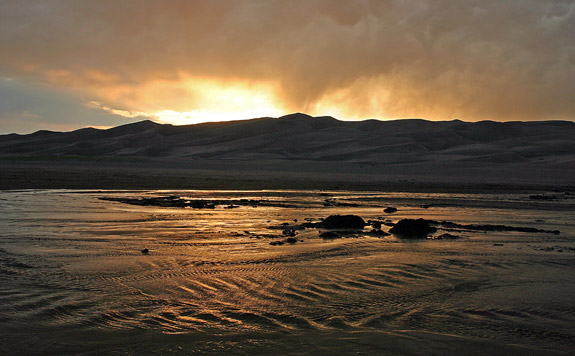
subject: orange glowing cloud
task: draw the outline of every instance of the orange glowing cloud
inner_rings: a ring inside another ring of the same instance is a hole
[[[174,0],[102,1],[26,1],[6,0],[0,10],[0,45],[3,55],[0,65],[0,74],[77,91],[89,107],[128,117],[141,115],[175,123],[186,123],[277,115],[297,111],[318,115],[332,115],[345,119],[418,117],[437,120],[459,117],[465,120],[533,120],[574,118],[575,48],[572,44],[572,31],[575,20],[575,3],[563,1],[432,1],[351,0],[271,1],[263,0],[229,1]]]
[[[241,81],[224,81],[213,78],[182,78],[176,81],[156,80],[134,86],[109,86],[94,88],[91,92],[99,99],[90,103],[91,107],[97,107],[115,114],[128,117],[145,116],[153,118],[161,122],[177,124],[189,124],[210,121],[225,121],[269,116],[273,117],[282,115],[285,111],[278,101],[279,94],[274,83]]]

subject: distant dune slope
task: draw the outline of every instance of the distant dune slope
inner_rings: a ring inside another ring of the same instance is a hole
[[[0,135],[0,156],[121,156],[160,157],[183,159],[286,160],[308,160],[366,162],[387,162],[391,163],[437,161],[490,162],[496,163],[515,162],[575,162],[575,123],[566,121],[506,122],[502,123],[487,121],[472,123],[457,121],[434,122],[414,119],[408,120],[384,121],[373,120],[354,122],[339,121],[331,117],[313,117],[303,114],[293,114],[278,118],[262,118],[250,120],[180,126],[165,125],[144,121],[104,130],[89,128],[68,132],[39,131],[28,135]]]

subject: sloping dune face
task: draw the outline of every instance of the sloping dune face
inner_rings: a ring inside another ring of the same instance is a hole
[[[329,117],[313,117],[303,114],[293,114],[278,118],[264,118],[244,121],[180,126],[163,125],[147,121],[122,126],[107,130],[85,129],[64,133],[41,131],[28,135],[0,135],[0,155],[103,156],[129,156],[200,159],[289,160],[311,160],[361,162],[390,162],[445,161],[508,163],[538,161],[573,161],[575,156],[575,123],[554,121],[540,122],[512,122],[500,123],[487,121],[474,123],[468,123],[459,121],[435,122],[416,120],[345,122]]]

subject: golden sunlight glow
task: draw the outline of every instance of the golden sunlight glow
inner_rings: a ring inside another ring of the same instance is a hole
[[[187,78],[179,81],[154,81],[138,87],[113,87],[99,93],[102,98],[102,102],[111,103],[105,105],[97,101],[92,101],[88,105],[119,115],[127,117],[135,117],[140,116],[149,117],[159,122],[180,125],[210,122],[281,116],[287,112],[278,103],[276,87],[271,83],[241,81],[225,82],[209,78]],[[116,109],[121,106],[126,109]]]

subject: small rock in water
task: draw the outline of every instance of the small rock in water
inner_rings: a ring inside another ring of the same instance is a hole
[[[368,234],[374,236],[386,236],[390,235],[390,234],[386,232],[381,230],[382,229],[375,229],[375,228],[371,230]]]
[[[323,222],[323,226],[328,229],[363,229],[366,224],[364,220],[360,217],[356,215],[329,215]]]
[[[384,209],[384,212],[390,214],[388,213],[393,213],[397,212],[397,208],[393,207],[388,207]]]
[[[419,219],[405,219],[401,220],[394,225],[389,231],[394,234],[406,238],[426,238],[428,234],[438,231],[435,227],[431,226],[427,220],[421,218]]]
[[[368,224],[369,224],[375,229],[381,229],[382,223],[381,221],[375,220],[368,220]]]
[[[148,254],[149,253],[149,249],[145,248],[146,249],[141,250],[141,253],[144,254]]]
[[[437,240],[450,239],[458,239],[461,237],[458,235],[454,235],[449,233],[445,233],[443,234],[433,238]]]

